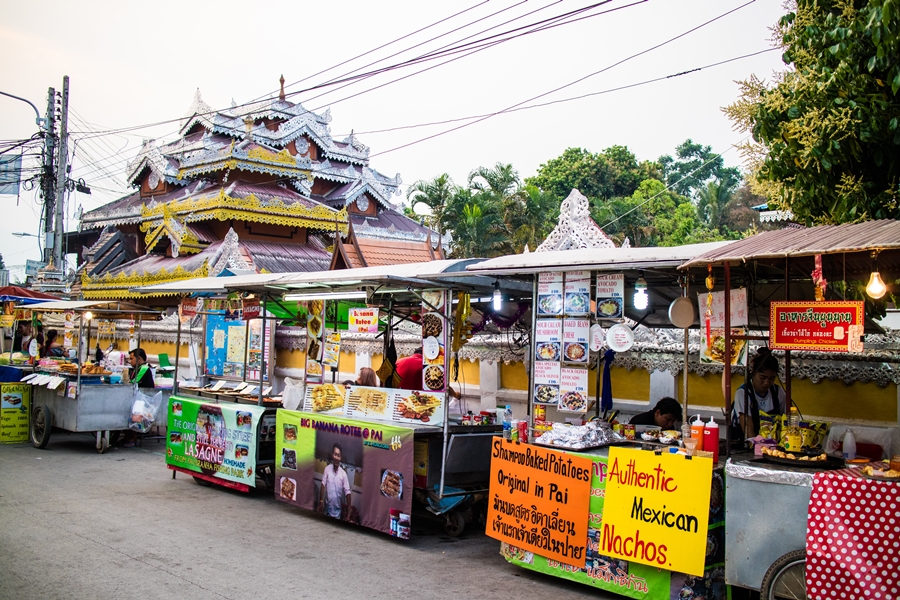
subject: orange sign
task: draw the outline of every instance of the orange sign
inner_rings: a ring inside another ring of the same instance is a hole
[[[864,327],[864,303],[860,301],[826,301],[814,302],[792,301],[773,301],[770,306],[770,348],[785,350],[803,350],[827,352],[859,352],[863,350],[862,338]]]
[[[585,543],[588,533],[588,519],[593,462],[587,458],[564,452],[510,441],[496,436],[492,441],[491,474],[486,533],[491,537],[556,561],[579,568],[585,568]]]

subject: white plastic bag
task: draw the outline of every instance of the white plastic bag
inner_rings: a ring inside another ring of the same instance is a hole
[[[285,387],[282,396],[282,403],[284,408],[290,410],[297,410],[303,402],[303,392],[302,381],[292,379],[287,377],[284,379]]]
[[[136,389],[133,397],[133,401],[129,425],[129,429],[142,433],[148,432],[151,428],[156,418],[157,413],[162,403],[163,392],[159,391],[154,394],[143,393],[140,389]]]

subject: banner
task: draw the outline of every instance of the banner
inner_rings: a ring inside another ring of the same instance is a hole
[[[862,338],[864,330],[864,301],[822,301],[818,302],[788,301],[777,301],[770,304],[770,348],[782,350],[804,350],[826,352],[862,352],[863,346]]]
[[[368,423],[337,417],[282,409],[276,412],[276,500],[309,510],[313,510],[400,538],[409,538],[414,475],[413,466],[414,447],[413,429],[377,423]]]
[[[197,298],[183,298],[180,305],[182,322],[196,316],[200,309],[201,299]]]
[[[519,444],[497,437],[492,440],[491,466],[486,535],[574,567],[583,567],[586,559],[587,520],[589,509],[592,466],[590,459],[526,444]]]
[[[712,466],[712,459],[695,456],[689,461],[685,455],[654,452],[627,448],[611,447],[599,552],[629,561],[698,576],[703,575],[707,546],[708,512]]]
[[[166,464],[249,486],[255,487],[256,472],[257,428],[265,409],[259,406],[226,403],[214,404],[175,396],[171,396],[168,403],[168,419]],[[267,437],[273,437],[274,433],[267,432]]]
[[[725,538],[724,533],[724,482],[721,469],[713,473],[709,507],[702,507],[709,512],[709,527],[706,538],[707,550],[705,570],[702,578],[615,558],[601,552],[600,545],[609,471],[607,458],[591,455],[578,455],[588,458],[593,466],[590,488],[590,511],[586,520],[588,527],[585,543],[586,560],[578,568],[546,557],[512,544],[501,543],[501,553],[510,563],[527,569],[640,600],[669,600],[687,598],[704,598],[708,600],[727,600],[728,594],[724,579]]]
[[[27,442],[29,438],[29,418],[31,403],[32,386],[28,384],[14,383],[2,383],[0,387],[0,443],[14,443]]]
[[[242,308],[241,313],[242,320],[247,321],[256,319],[261,317],[261,304],[259,299],[242,299]]]
[[[378,333],[378,326],[379,308],[350,308],[348,311],[348,331],[362,333]]]

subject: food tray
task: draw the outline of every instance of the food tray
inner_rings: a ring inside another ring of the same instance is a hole
[[[891,483],[900,484],[900,478],[896,478],[870,475],[863,473],[860,471],[856,473],[862,478],[875,481],[882,482],[886,482]]]
[[[753,462],[762,462],[785,465],[795,467],[826,470],[842,469],[845,465],[843,459],[831,456],[828,456],[825,461],[806,461],[787,459],[768,455],[764,455],[753,460]]]
[[[530,442],[534,445],[548,448],[578,452],[596,449],[606,447],[617,446],[632,445],[635,440],[621,440],[623,441],[612,442],[605,444],[581,447],[573,447],[556,444],[546,444],[536,441]]]

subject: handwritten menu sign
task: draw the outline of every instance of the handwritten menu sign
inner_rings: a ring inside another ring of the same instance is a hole
[[[563,273],[559,272],[547,272],[538,274],[538,315],[561,315],[563,310]]]
[[[596,283],[596,313],[598,318],[605,319],[621,319],[624,315],[624,274],[610,274],[608,275],[598,275]]]
[[[587,407],[588,388],[588,370],[583,367],[561,367],[558,406],[559,411],[576,412],[580,413],[585,411]]]
[[[739,289],[731,290],[730,301],[731,327],[748,326],[747,292],[745,287]],[[712,292],[712,301],[710,323],[711,328],[725,328],[725,313],[724,291]],[[698,292],[698,298],[700,322],[705,328],[708,292]]]

